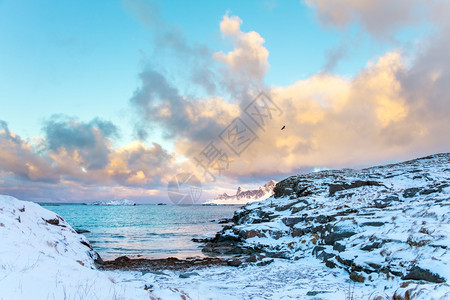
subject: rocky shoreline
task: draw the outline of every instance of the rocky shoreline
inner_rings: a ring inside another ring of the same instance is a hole
[[[174,257],[170,257],[161,259],[131,258],[126,256],[122,256],[113,260],[109,260],[96,264],[100,270],[110,270],[133,271],[140,271],[144,272],[148,271],[169,270],[185,270],[198,269],[216,266],[225,266],[229,265],[226,259],[210,257],[204,258],[197,258],[179,259]]]
[[[358,171],[347,169],[314,173],[289,177],[276,185],[273,197],[261,202],[247,205],[234,213],[233,225],[228,225],[212,239],[204,240],[203,253],[219,255],[257,255],[295,260],[306,257],[316,258],[322,261],[327,267],[344,269],[352,281],[359,282],[372,281],[378,278],[398,277],[402,279],[434,283],[445,283],[449,278],[450,257],[448,233],[450,229],[450,154],[439,154],[402,163],[365,169]]]
[[[133,259],[122,257],[98,265],[101,270],[132,270],[141,271],[176,270],[187,271],[215,266],[244,267],[248,265],[263,266],[272,263],[274,258],[297,260],[310,257],[321,260],[328,268],[339,268],[346,271],[350,280],[360,283],[385,278],[395,277],[407,281],[418,281],[438,284],[447,282],[449,275],[445,268],[450,265],[449,240],[446,233],[450,223],[450,154],[440,154],[398,164],[365,169],[358,171],[346,169],[293,176],[278,183],[274,189],[274,197],[261,202],[249,204],[236,211],[232,219],[223,221],[231,222],[212,238],[193,241],[202,243],[202,252],[212,257],[184,259],[171,258],[163,259]]]

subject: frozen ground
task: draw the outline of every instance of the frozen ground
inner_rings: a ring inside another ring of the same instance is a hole
[[[71,226],[54,213],[47,210],[32,202],[22,201],[6,196],[0,196],[0,300],[58,299],[148,299],[148,292],[132,284],[120,282],[116,283],[112,277],[95,269],[94,261],[97,257],[96,253],[90,247],[88,242],[83,236],[76,233]]]
[[[0,195],[0,232],[2,239],[0,250],[0,299],[175,299],[352,299],[373,299],[376,295],[388,300],[387,295],[392,295],[399,286],[400,280],[395,278],[381,278],[374,283],[352,283],[343,269],[329,269],[318,259],[307,257],[297,260],[274,259],[274,263],[264,266],[248,265],[244,264],[239,267],[215,267],[207,269],[185,271],[131,272],[112,271],[102,272],[95,269],[94,260],[97,254],[89,248],[87,240],[83,236],[78,234],[64,221],[55,214],[35,204]],[[431,292],[437,299],[447,291],[442,286],[435,290],[428,286],[421,292],[423,296],[415,299],[429,299]]]

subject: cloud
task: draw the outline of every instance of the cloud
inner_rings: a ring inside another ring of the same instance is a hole
[[[113,123],[96,118],[88,122],[82,122],[76,119],[62,116],[54,116],[45,122],[43,129],[45,136],[39,140],[39,144],[34,146],[28,141],[24,140],[9,129],[5,121],[0,121],[0,177],[2,181],[1,192],[33,200],[45,198],[47,193],[47,199],[73,200],[94,199],[96,195],[111,199],[121,195],[142,195],[138,197],[147,197],[151,194],[156,195],[155,189],[166,183],[168,177],[174,173],[172,168],[173,156],[155,142],[148,146],[141,142],[135,142],[119,148],[113,148],[112,138],[117,137],[118,131]]]
[[[242,32],[240,28],[242,21],[238,16],[229,16],[227,13],[223,18],[220,24],[220,29],[223,36],[231,39],[234,49],[228,53],[218,52],[214,53],[214,58],[219,61],[223,62],[231,68],[233,76],[237,76],[239,80],[244,80],[247,82],[262,81],[268,70],[269,65],[268,60],[269,52],[263,45],[265,41],[256,31]]]
[[[215,68],[215,63],[212,57],[212,50],[205,45],[196,43],[191,43],[186,37],[184,32],[181,27],[166,22],[162,19],[157,1],[129,0],[123,0],[124,7],[150,32],[154,40],[154,46],[151,60],[145,61],[146,65],[152,65],[152,68],[161,68],[174,75],[173,77],[181,81],[186,81],[194,83],[196,87],[201,89],[210,95],[214,94],[218,90]],[[141,133],[145,134],[141,127]]]
[[[276,177],[319,167],[329,167],[333,168],[366,166],[374,163],[411,158],[448,149],[449,144],[438,132],[444,128],[449,128],[448,119],[444,116],[450,111],[446,84],[448,56],[444,49],[448,49],[447,35],[441,33],[429,39],[415,57],[407,56],[400,50],[393,50],[373,59],[354,78],[347,78],[327,73],[348,50],[344,47],[330,54],[329,62],[324,71],[288,86],[273,87],[265,90],[284,112],[282,116],[271,121],[271,125],[263,129],[259,128],[250,120],[246,120],[259,137],[240,157],[236,156],[221,141],[217,135],[236,117],[246,118],[243,109],[255,95],[251,93],[253,86],[247,82],[263,82],[268,69],[268,51],[263,46],[264,40],[257,32],[241,32],[242,21],[239,17],[226,14],[219,25],[223,36],[232,40],[234,49],[226,53],[218,52],[213,55],[215,59],[224,63],[230,73],[224,72],[226,78],[231,79],[223,85],[245,84],[246,94],[236,93],[241,101],[230,103],[219,97],[196,99],[186,97],[160,73],[152,69],[144,71],[141,75],[142,84],[130,101],[141,114],[141,122],[163,126],[175,143],[175,150],[179,154],[193,158],[212,141],[223,148],[233,160],[225,174],[228,178],[242,181],[258,177]],[[388,8],[383,8],[377,3],[372,11],[367,3],[346,2],[334,12],[328,12],[325,2],[310,0],[309,5],[319,5],[318,10],[336,14],[329,17],[334,26],[345,26],[351,22],[360,21],[375,35],[390,34],[411,22],[417,7],[408,8],[406,12],[399,12],[401,4],[386,4]],[[385,22],[393,22],[393,31],[386,27],[375,28],[371,20],[393,5],[393,15],[406,14],[396,21],[387,16]],[[279,131],[284,124],[287,129]]]
[[[106,166],[105,171],[115,182],[128,186],[145,186],[154,187],[159,185],[161,177],[167,179],[167,177],[172,175],[171,166],[174,157],[166,151],[158,144],[152,142],[152,147],[147,147],[144,143],[136,141],[128,145],[119,148],[112,152],[109,157],[111,162]]]
[[[0,171],[0,175],[7,174],[12,174],[25,180],[49,182],[57,182],[57,177],[53,172],[53,168],[50,161],[36,154],[33,147],[13,132],[10,131],[6,122],[0,120],[0,164],[2,167]]]
[[[429,7],[435,4],[437,1],[403,0],[394,1],[386,0],[380,0],[376,1],[366,0],[305,0],[306,4],[316,10],[316,14],[319,22],[326,26],[331,26],[340,29],[345,29],[350,23],[360,23],[363,28],[369,33],[377,38],[386,39],[392,38],[398,30],[402,29],[406,26],[417,25],[426,17]]]
[[[80,122],[75,119],[62,116],[54,116],[44,124],[44,130],[48,147],[51,151],[56,152],[61,150],[66,151],[72,155],[76,155],[80,157],[86,169],[102,169],[107,165],[108,161],[109,147],[112,142],[110,138],[118,136],[118,129],[114,124],[108,121],[103,121],[97,118],[87,123]]]
[[[152,128],[155,126],[164,132],[166,138],[175,139],[186,139],[193,142],[200,142],[205,143],[217,136],[227,123],[239,114],[239,107],[237,104],[229,103],[222,98],[216,97],[204,99],[190,98],[182,96],[178,90],[160,73],[152,69],[147,69],[140,74],[141,83],[141,87],[136,90],[130,101],[131,104],[136,110],[141,119],[140,122],[146,126]]]
[[[432,57],[439,58],[432,47],[416,59],[413,64],[398,51],[390,52],[368,64],[358,75],[350,80],[339,76],[321,73],[287,87],[280,87],[272,89],[272,99],[285,111],[281,119],[273,119],[273,125],[267,127],[264,132],[259,132],[259,139],[245,151],[236,164],[232,165],[229,171],[230,176],[252,176],[263,174],[275,176],[282,173],[292,173],[307,167],[322,166],[333,168],[366,166],[387,161],[407,159],[439,152],[447,151],[450,145],[448,139],[443,138],[443,132],[450,131],[448,85],[443,84],[448,80],[448,56],[441,45],[434,49],[444,56],[434,66],[426,63]],[[285,130],[279,131],[282,124],[287,126]]]
[[[219,25],[223,36],[231,39],[234,49],[227,53],[219,52],[212,54],[208,52],[200,52],[191,47],[183,40],[184,47],[169,47],[177,53],[176,57],[183,57],[186,51],[196,57],[203,57],[204,64],[195,64],[195,68],[188,70],[192,75],[189,82],[195,85],[199,82],[203,82],[202,86],[210,92],[216,91],[216,95],[201,97],[186,96],[177,86],[176,81],[167,79],[172,77],[166,72],[153,65],[148,64],[140,75],[141,84],[130,100],[131,105],[135,108],[140,118],[135,125],[137,134],[141,139],[148,136],[147,131],[157,127],[162,128],[166,138],[184,140],[193,145],[204,144],[215,138],[234,118],[239,116],[242,110],[252,99],[254,90],[261,90],[264,86],[263,80],[269,66],[268,61],[268,50],[263,46],[264,40],[257,32],[242,32],[240,27],[242,22],[239,17],[226,14]],[[194,151],[187,149],[184,145],[178,149],[184,149],[183,155]],[[214,60],[222,63],[221,67],[217,66],[210,60]],[[220,85],[224,97],[216,96],[221,94],[217,89]],[[162,34],[156,28],[156,35]],[[153,17],[151,23],[155,23]],[[178,144],[184,144],[178,140]],[[202,79],[208,77],[207,81]],[[206,59],[205,55],[210,55]]]

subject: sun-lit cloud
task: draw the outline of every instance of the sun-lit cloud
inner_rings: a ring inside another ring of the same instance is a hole
[[[238,76],[246,79],[259,80],[263,79],[269,66],[268,60],[269,52],[263,45],[265,41],[256,31],[242,32],[240,28],[242,21],[238,16],[229,16],[227,13],[223,18],[220,24],[220,29],[224,37],[230,37],[234,46],[233,50],[227,53],[219,52],[214,53],[214,58],[225,63],[226,64],[231,67],[234,76]]]
[[[160,178],[171,171],[173,157],[158,144],[154,143],[150,146],[138,141],[122,147],[114,148],[110,137],[116,135],[116,128],[112,123],[96,119],[89,122],[81,122],[74,118],[58,116],[57,120],[53,117],[46,121],[44,127],[45,137],[39,140],[41,144],[36,146],[24,140],[9,129],[6,122],[1,121],[0,140],[0,163],[2,167],[0,174],[2,178],[2,192],[9,191],[13,193],[25,193],[29,197],[39,197],[39,193],[36,194],[36,189],[48,190],[52,185],[57,191],[51,192],[57,195],[69,189],[78,190],[72,194],[72,200],[100,197],[104,195],[113,196],[115,190],[122,190],[120,194],[134,195],[136,189],[154,191],[150,194],[156,194],[155,189],[160,183]],[[105,191],[99,193],[101,185]],[[23,189],[16,189],[18,183]],[[82,193],[85,189],[91,193]],[[147,193],[139,192],[142,196]]]

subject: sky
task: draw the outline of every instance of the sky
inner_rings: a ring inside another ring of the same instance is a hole
[[[238,187],[254,188],[272,179],[277,181],[294,174],[343,167],[358,168],[394,162],[447,151],[450,147],[450,55],[447,50],[450,46],[449,1],[388,0],[224,1],[156,1],[134,0],[112,1],[22,1],[2,0],[0,4],[0,193],[34,201],[49,202],[81,202],[127,198],[142,203],[170,202],[166,187],[179,174],[193,174],[201,183],[203,191],[199,203],[223,192],[233,193]]]

